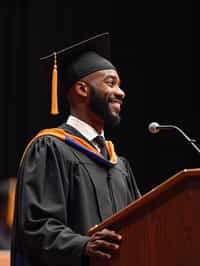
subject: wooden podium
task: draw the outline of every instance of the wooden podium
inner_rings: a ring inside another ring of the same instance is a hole
[[[119,254],[113,256],[111,260],[109,261],[91,259],[90,266],[200,266],[200,168],[198,169],[190,169],[181,171],[149,192],[114,215],[100,224],[92,228],[88,233],[92,234],[98,230],[105,228],[114,229],[122,235],[123,239],[121,245]]]

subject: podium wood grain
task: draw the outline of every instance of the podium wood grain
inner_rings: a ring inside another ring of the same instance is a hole
[[[123,237],[119,254],[114,256],[110,261],[100,261],[92,258],[90,262],[90,266],[182,266],[200,266],[200,173],[200,169],[189,169],[181,171],[142,197],[111,217],[89,231],[90,235],[103,228],[109,228],[118,231]]]

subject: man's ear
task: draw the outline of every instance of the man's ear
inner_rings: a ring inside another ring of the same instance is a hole
[[[83,97],[87,97],[88,95],[88,88],[87,84],[83,81],[77,81],[75,84],[75,90],[78,95]]]

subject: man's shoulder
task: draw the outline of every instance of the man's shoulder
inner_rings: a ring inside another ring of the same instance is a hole
[[[69,144],[65,142],[65,130],[60,127],[56,127],[58,128],[49,128],[43,129],[36,134],[28,143],[24,151],[22,158],[24,158],[25,155],[30,154],[37,153],[38,155],[41,154],[52,151],[59,152],[65,152],[70,149],[66,149],[66,147]]]

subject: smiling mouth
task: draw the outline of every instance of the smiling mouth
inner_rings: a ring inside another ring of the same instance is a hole
[[[114,100],[116,101],[110,101],[110,105],[111,104],[113,109],[119,113],[121,109],[121,106],[122,102],[118,100]]]

